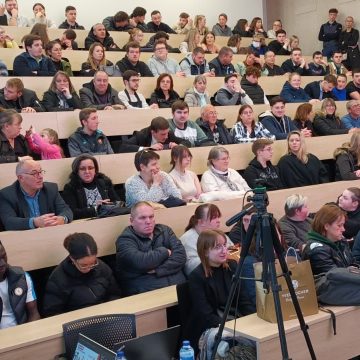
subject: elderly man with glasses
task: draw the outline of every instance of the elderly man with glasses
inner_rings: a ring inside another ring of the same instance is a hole
[[[61,197],[58,191],[57,183],[44,182],[44,170],[42,170],[40,163],[31,159],[26,159],[21,161],[17,164],[16,171],[17,180],[11,185],[4,188],[0,191],[0,218],[5,230],[25,230],[66,224],[74,218],[71,210]]]

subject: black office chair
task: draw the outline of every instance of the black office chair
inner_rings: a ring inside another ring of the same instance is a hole
[[[77,345],[79,332],[86,336],[104,346],[114,351],[114,344],[137,337],[136,336],[136,330],[135,315],[131,314],[108,314],[106,315],[102,315],[84,318],[63,324],[63,330],[66,354],[68,359],[72,359]]]

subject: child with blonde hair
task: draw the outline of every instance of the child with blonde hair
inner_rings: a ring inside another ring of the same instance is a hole
[[[63,151],[60,145],[57,132],[50,128],[46,128],[41,131],[40,134],[36,133],[34,128],[31,125],[30,130],[26,131],[26,137],[29,147],[33,153],[41,154],[41,160],[56,159],[60,159],[64,157]]]

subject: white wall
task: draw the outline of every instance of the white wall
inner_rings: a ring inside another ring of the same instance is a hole
[[[264,10],[270,25],[276,19],[281,19],[284,27],[288,35],[297,35],[300,39],[300,45],[305,55],[311,55],[316,50],[322,50],[322,43],[318,41],[318,35],[321,24],[325,23],[328,19],[328,10],[333,7],[337,8],[339,12],[337,21],[344,25],[345,18],[350,15],[354,17],[356,29],[360,29],[360,0],[295,0],[268,0]]]
[[[150,12],[155,9],[160,10],[163,16],[163,21],[172,26],[178,19],[178,15],[183,11],[187,12],[193,17],[197,14],[204,14],[207,18],[208,25],[212,27],[217,21],[218,14],[223,12],[228,15],[228,25],[233,27],[239,18],[246,18],[250,20],[256,16],[263,17],[263,0],[182,0],[178,1],[170,0],[163,2],[151,0],[134,1],[128,0],[119,1],[109,0],[100,1],[92,0],[72,0],[68,1],[40,0],[46,9],[47,17],[55,21],[57,25],[64,21],[64,10],[67,5],[72,5],[77,8],[78,16],[78,23],[84,26],[87,30],[94,24],[102,21],[103,18],[110,16],[121,10],[125,11],[130,15],[133,9],[137,6],[141,6],[148,10],[146,17],[146,22],[150,21]],[[32,7],[36,0],[31,1],[25,0],[18,0],[19,12],[22,16],[33,17]]]

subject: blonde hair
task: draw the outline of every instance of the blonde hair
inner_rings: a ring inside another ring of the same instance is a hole
[[[105,49],[103,45],[97,41],[90,46],[87,61],[91,66],[92,69],[94,70],[98,70],[99,67],[101,65],[106,65]],[[96,65],[93,59],[93,53],[95,49],[98,45],[99,46],[103,49],[103,57],[99,64],[99,66],[98,65]]]
[[[305,164],[308,162],[308,154],[306,149],[306,145],[304,136],[298,131],[292,131],[288,134],[287,139],[287,154],[293,154],[293,153],[290,148],[289,143],[291,136],[295,135],[299,136],[300,140],[300,147],[299,151],[295,154],[298,159]]]
[[[198,44],[195,43],[195,38],[198,33],[200,36],[199,30],[196,28],[190,30],[189,31],[185,37],[184,41],[188,44],[188,51],[191,52],[197,47],[198,47]]]

